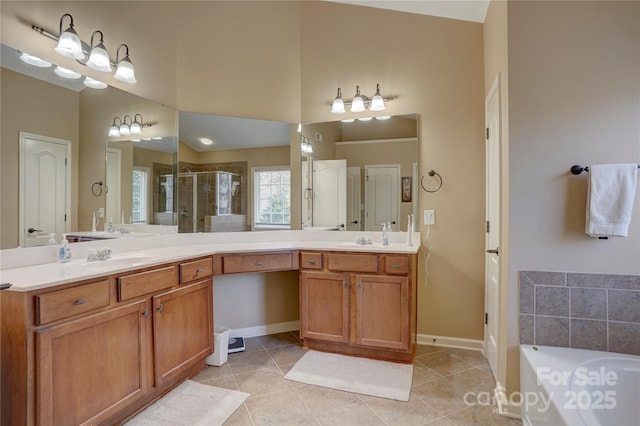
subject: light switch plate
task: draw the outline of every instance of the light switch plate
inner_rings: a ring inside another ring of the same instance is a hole
[[[424,225],[434,225],[435,223],[435,210],[424,210]]]

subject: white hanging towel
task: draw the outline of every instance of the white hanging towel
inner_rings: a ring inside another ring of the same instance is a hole
[[[605,164],[589,166],[589,180],[586,213],[586,233],[592,237],[613,236],[627,237],[632,214],[632,210],[636,189],[638,170],[638,164]]]

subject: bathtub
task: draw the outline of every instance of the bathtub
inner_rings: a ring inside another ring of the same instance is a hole
[[[520,345],[520,366],[522,406],[522,420],[524,425],[590,425],[623,426],[640,424],[640,356],[588,350],[530,345]]]

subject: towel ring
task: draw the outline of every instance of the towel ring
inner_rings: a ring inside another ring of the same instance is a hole
[[[443,184],[443,180],[440,174],[436,172],[433,170],[429,170],[428,173],[429,176],[433,177],[434,175],[438,177],[439,179],[439,184],[437,188],[433,190],[426,189],[423,183],[424,176],[421,177],[420,184],[423,190],[429,193],[433,193],[437,192],[441,188]]]
[[[93,195],[97,197],[102,195],[103,189],[103,181],[93,182],[91,189]]]

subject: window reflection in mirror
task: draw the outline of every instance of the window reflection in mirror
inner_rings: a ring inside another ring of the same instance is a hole
[[[293,128],[291,123],[185,112],[180,112],[179,138],[180,142],[180,155],[178,169],[178,232],[228,232],[290,228],[290,176],[289,172],[291,132]]]
[[[301,166],[302,186],[302,229],[323,230],[380,231],[383,223],[390,223],[394,231],[407,231],[408,214],[417,215],[417,164],[418,154],[417,131],[417,115],[410,115],[374,118],[369,120],[337,121],[302,125],[302,140],[311,144],[311,152],[303,155]]]

